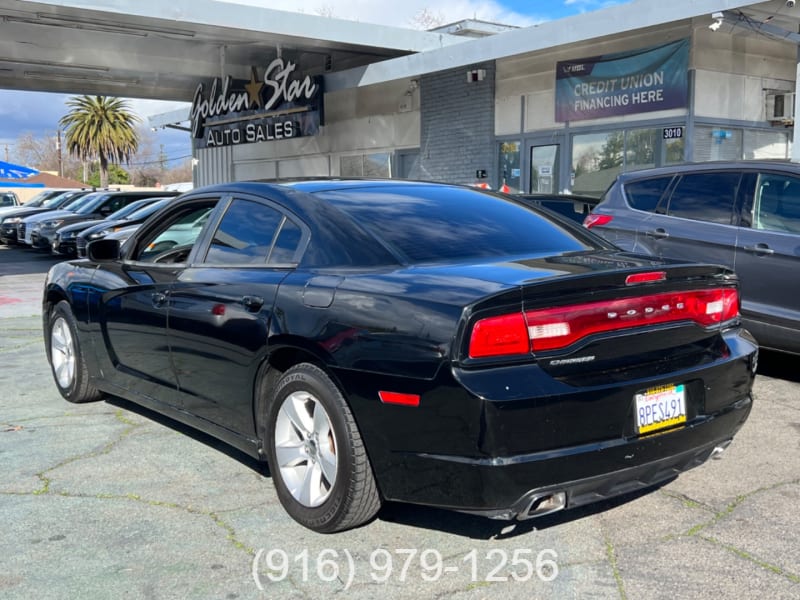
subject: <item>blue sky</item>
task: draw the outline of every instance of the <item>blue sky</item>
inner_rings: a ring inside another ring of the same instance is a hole
[[[413,27],[415,16],[425,9],[444,23],[473,18],[512,25],[525,26],[600,9],[627,0],[407,0],[389,3],[383,0],[222,0],[241,4],[258,5],[280,10],[288,10],[387,25]],[[20,135],[29,132],[38,137],[55,136],[59,119],[67,110],[64,103],[68,95],[0,90],[0,160],[4,159],[6,145],[13,160],[14,144]],[[172,130],[162,130],[157,133],[157,144],[163,144],[170,164],[175,164],[191,152],[188,133]],[[167,112],[181,104],[142,100],[130,100],[130,107],[146,122],[146,116]]]

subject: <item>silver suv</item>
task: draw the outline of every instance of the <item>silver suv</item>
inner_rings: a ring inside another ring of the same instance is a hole
[[[722,264],[734,269],[740,277],[743,319],[762,347],[800,354],[800,165],[783,161],[737,161],[735,162],[687,164],[620,174],[606,192],[600,203],[584,221],[585,226],[626,250],[663,257]]]

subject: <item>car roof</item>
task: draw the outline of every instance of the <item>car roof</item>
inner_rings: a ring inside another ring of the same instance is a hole
[[[627,171],[618,175],[618,179],[623,182],[634,179],[700,171],[717,170],[734,170],[745,171],[766,169],[788,171],[800,174],[800,164],[792,162],[786,159],[775,159],[769,160],[756,160],[714,161],[681,163],[668,166]]]

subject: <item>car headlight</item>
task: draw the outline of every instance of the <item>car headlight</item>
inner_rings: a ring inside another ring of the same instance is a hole
[[[18,223],[23,219],[20,217],[10,217],[2,220],[2,224],[14,224]]]
[[[71,231],[67,231],[69,232],[61,232],[59,235],[62,240],[66,239],[70,239],[74,237],[75,237],[75,232]]]
[[[34,223],[30,228],[29,226],[30,231],[37,231],[42,228],[42,223],[40,222],[36,222],[38,223]]]
[[[41,224],[41,228],[55,228],[59,226],[63,223],[63,219],[56,219],[52,220],[45,221]]]
[[[102,230],[95,232],[88,235],[87,238],[90,240],[94,240],[99,239],[108,235],[109,231],[107,230]]]

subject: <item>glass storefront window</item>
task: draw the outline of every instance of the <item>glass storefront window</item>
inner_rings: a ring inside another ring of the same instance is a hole
[[[573,193],[594,196],[600,196],[622,170],[624,162],[624,134],[622,130],[610,132],[596,133],[572,136],[572,169],[573,173],[571,189]]]
[[[742,130],[728,127],[696,126],[694,136],[694,160],[698,162],[722,160],[736,160],[742,158]]]
[[[656,166],[658,145],[662,139],[661,129],[650,128],[648,129],[642,129],[630,130],[626,132],[625,149],[625,170],[631,170],[637,168],[647,168]]]
[[[373,153],[375,154],[345,156],[340,157],[340,177],[362,177],[387,178],[391,177],[391,162],[389,153]]]
[[[559,184],[559,144],[548,144],[531,147],[530,193],[557,193]]]
[[[600,196],[620,172],[678,163],[683,162],[685,145],[683,137],[673,137],[664,140],[664,127],[647,128],[612,131],[608,132],[574,135],[572,139],[572,160],[573,178],[571,186],[573,193]],[[674,127],[682,132],[683,128]]]
[[[789,135],[787,131],[757,130],[745,130],[743,138],[743,154],[745,159],[784,159],[789,158]]]
[[[520,151],[521,142],[502,142],[499,147],[500,185],[506,184],[509,187],[511,192],[519,192],[521,188]]]
[[[695,146],[694,157],[696,161],[751,159],[784,159],[789,158],[790,146],[789,132],[781,130],[762,130],[725,127],[698,126],[695,130],[694,142]]]
[[[685,142],[683,137],[679,138],[673,138],[668,140],[664,140],[665,157],[664,162],[665,165],[674,165],[685,161]]]

